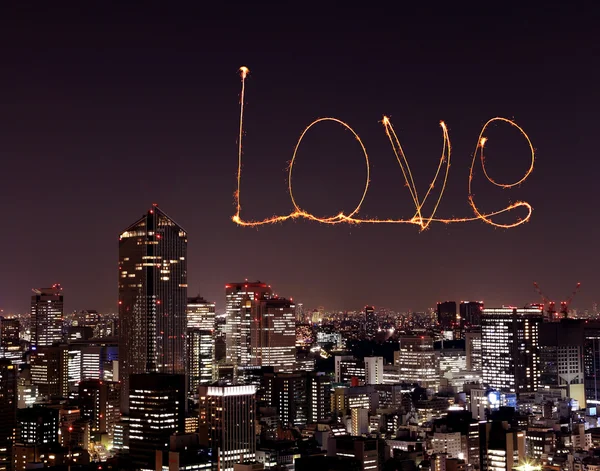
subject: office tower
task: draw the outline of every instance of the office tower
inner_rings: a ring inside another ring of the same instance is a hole
[[[456,302],[452,301],[445,301],[437,304],[437,317],[438,323],[443,330],[447,331],[451,331],[455,326],[457,319],[457,309]]]
[[[256,311],[256,304],[263,300],[272,298],[272,290],[266,283],[256,282],[231,283],[226,285],[226,310],[227,318],[226,323],[227,361],[236,367],[242,365],[247,365],[251,364],[252,351],[251,350],[251,326],[253,318],[253,310]]]
[[[365,408],[374,413],[379,405],[379,393],[372,384],[367,386],[361,386],[349,387],[343,386],[335,388],[331,397],[331,410],[345,415],[351,413],[351,409],[356,407]]]
[[[88,327],[94,329],[100,322],[101,317],[97,310],[82,310],[77,312],[75,316],[75,320],[74,324],[79,327]]]
[[[55,284],[50,288],[33,289],[34,294],[31,298],[31,343],[32,349],[39,347],[49,346],[61,342],[62,338],[63,319],[64,315],[63,308],[63,298],[61,284]]]
[[[268,407],[272,407],[276,409],[279,420],[284,427],[306,425],[308,412],[307,381],[307,375],[304,371],[294,373],[264,373],[261,382],[264,385],[265,397]]]
[[[248,459],[254,460],[256,449],[255,423],[256,391],[255,385],[234,385],[222,386],[218,385],[208,386],[200,385],[200,422],[208,424],[208,441],[206,445],[212,449],[213,457],[217,458],[221,471],[232,471],[235,463]]]
[[[0,357],[6,358],[17,364],[22,363],[22,353],[20,341],[20,321],[16,318],[8,318],[0,316]]]
[[[597,348],[600,331],[600,322],[568,318],[553,322],[544,322],[540,327],[540,347],[541,383],[545,386],[566,388],[568,397],[577,399],[581,408],[585,406],[586,398],[596,404],[597,398],[597,377],[600,366]]]
[[[307,423],[314,423],[325,420],[330,416],[331,410],[331,378],[326,374],[319,372],[312,372],[308,374],[307,381],[307,392],[308,412]]]
[[[383,357],[364,357],[365,367],[365,384],[383,384],[383,368],[384,366]]]
[[[156,450],[168,450],[170,435],[184,432],[186,393],[186,382],[185,375],[178,375],[155,373],[135,374],[130,376],[129,419],[129,450],[132,463],[138,467],[153,469]]]
[[[482,315],[482,364],[484,385],[500,391],[514,393],[535,392],[539,386],[541,371],[539,348],[539,329],[543,319],[542,310],[538,309],[499,308],[493,309],[485,308]]]
[[[437,362],[437,356],[434,350],[434,340],[431,336],[417,335],[401,335],[399,338],[399,351],[394,352],[394,365],[398,367],[399,371],[400,382],[412,383],[416,383],[424,388],[436,391],[439,387],[439,380]]]
[[[30,362],[31,366],[31,382],[38,387],[40,395],[51,397],[60,397],[64,398],[68,397],[69,391],[69,353],[67,344],[59,344],[52,346],[39,347],[32,353]]]
[[[295,367],[296,351],[295,344],[296,336],[294,315],[295,305],[289,300],[282,298],[262,299],[254,304],[254,312],[250,332],[251,354],[249,364],[256,366],[272,366],[276,372],[283,371],[293,371]]]
[[[121,233],[119,239],[119,317],[120,323],[119,346],[119,367],[122,384],[121,412],[128,414],[129,375],[153,372],[168,374],[185,374],[186,351],[187,263],[187,233],[155,205],[147,213]]]
[[[206,300],[200,296],[187,299],[187,328],[192,328],[209,331],[214,331],[216,327],[215,303]]]
[[[365,376],[365,361],[356,359],[353,356],[345,355],[340,356],[335,356],[334,360],[335,364],[335,383],[345,383],[350,384],[353,380],[362,380]]]
[[[365,333],[366,337],[371,339],[375,337],[377,333],[378,327],[377,317],[373,306],[366,306],[364,311],[365,313]]]
[[[468,327],[479,326],[481,325],[481,315],[485,304],[481,301],[461,301],[459,307],[459,311],[461,324]]]
[[[12,460],[12,449],[13,441],[15,437],[17,421],[17,379],[18,371],[16,366],[6,359],[0,359],[0,471],[10,471]]]
[[[214,332],[195,328],[188,328],[187,333],[188,377],[188,392],[191,398],[197,398],[198,394],[198,386],[201,384],[207,384],[213,382],[214,350]]]
[[[200,296],[187,299],[187,340],[188,392],[192,398],[198,398],[198,385],[213,382],[213,364],[215,360],[215,342],[216,328],[215,303],[207,301]]]
[[[481,332],[480,330],[478,331],[465,332],[466,367],[468,371],[482,371]]]
[[[114,440],[115,427],[120,419],[120,384],[116,382],[97,380],[83,380],[79,385],[78,392],[81,409],[82,417],[90,421],[92,438],[96,441],[100,442],[102,437],[107,437],[107,443],[112,447]]]
[[[40,406],[35,406],[31,408],[18,409],[17,414],[17,443],[28,445],[48,445],[58,443],[59,417],[59,409],[51,408]]]

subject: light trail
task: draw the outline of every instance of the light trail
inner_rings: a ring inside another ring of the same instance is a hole
[[[447,127],[444,122],[440,122],[443,139],[442,152],[436,172],[423,199],[419,198],[417,190],[408,160],[389,118],[384,116],[382,122],[415,207],[415,215],[409,219],[391,219],[361,218],[357,216],[366,197],[370,182],[370,162],[366,147],[361,139],[351,126],[338,118],[326,117],[316,119],[303,130],[295,146],[288,170],[288,189],[294,210],[289,214],[252,221],[247,221],[241,218],[241,203],[240,197],[243,145],[243,133],[245,90],[245,82],[250,70],[246,66],[239,69],[241,80],[240,109],[238,148],[237,190],[234,194],[236,213],[231,219],[240,226],[253,227],[283,222],[292,219],[305,219],[326,224],[411,224],[419,226],[421,230],[427,229],[432,222],[449,224],[475,221],[479,220],[498,228],[513,228],[525,223],[531,218],[533,208],[528,202],[519,201],[494,212],[484,213],[476,206],[472,189],[472,183],[476,161],[479,156],[483,173],[489,182],[498,187],[508,189],[519,185],[527,179],[534,169],[535,157],[535,150],[530,139],[524,130],[512,120],[500,117],[492,118],[485,123],[479,135],[469,172],[468,191],[468,201],[474,213],[474,217],[456,218],[435,218],[436,214],[446,188],[449,173],[452,148]],[[302,209],[298,204],[293,193],[292,177],[294,165],[303,139],[312,127],[323,122],[335,122],[350,131],[361,147],[366,165],[366,179],[363,193],[356,207],[348,215],[341,212],[331,217],[319,217]],[[506,123],[518,130],[527,142],[530,152],[530,166],[523,176],[514,183],[499,183],[489,175],[486,168],[484,149],[488,140],[483,134],[492,123]],[[443,174],[440,192],[429,217],[423,217],[423,208],[439,178]],[[498,223],[491,218],[523,207],[528,213],[513,223]]]

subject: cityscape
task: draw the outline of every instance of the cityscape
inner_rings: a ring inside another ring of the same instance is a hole
[[[0,205],[2,212],[0,283],[0,471],[600,471],[600,318],[595,220],[599,163],[594,159],[598,60],[595,16],[583,7],[572,15],[567,6],[485,5],[351,4],[228,3],[131,1],[67,6],[19,3],[0,5],[0,104]]]
[[[369,305],[352,312],[310,307],[277,294],[267,282],[255,280],[232,281],[224,286],[225,312],[217,312],[216,303],[198,295],[187,296],[188,233],[155,204],[118,235],[118,313],[103,313],[90,309],[66,313],[63,305],[68,293],[60,284],[32,290],[30,314],[0,317],[0,391],[3,443],[0,452],[0,464],[5,470],[50,469],[218,470],[389,469],[507,471],[514,469],[585,469],[599,459],[589,454],[600,438],[596,412],[600,401],[597,377],[600,373],[600,317],[596,306],[581,313],[570,306],[581,284],[560,305],[546,297],[536,283],[540,300],[525,306],[485,306],[482,301],[443,301],[427,312],[399,313]]]

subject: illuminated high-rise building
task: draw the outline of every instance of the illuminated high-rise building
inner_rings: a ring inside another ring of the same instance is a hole
[[[480,330],[475,331],[473,330],[465,333],[465,342],[466,364],[466,369],[469,371],[482,371],[482,348],[481,343],[482,339],[482,335]]]
[[[33,289],[34,294],[31,298],[31,343],[32,349],[39,347],[49,346],[62,341],[62,335],[63,321],[64,317],[62,288],[59,284],[55,284],[50,288]]]
[[[90,426],[92,437],[96,441],[101,441],[101,438],[107,438],[108,445],[113,445],[115,428],[120,419],[120,383],[116,382],[97,380],[83,380],[79,385],[79,400],[81,407],[82,417],[90,421]]]
[[[0,359],[0,471],[8,471],[12,469],[11,465],[12,459],[12,447],[16,432],[17,418],[17,403],[18,399],[17,392],[17,379],[18,371],[17,366],[12,364],[9,360],[4,359]]]
[[[295,367],[296,352],[295,343],[296,338],[295,321],[295,305],[289,300],[282,298],[263,299],[255,304],[250,336],[251,350],[250,365],[259,366],[272,366],[275,372],[284,371],[293,371]]]
[[[255,419],[256,399],[256,385],[212,385],[210,386],[200,386],[200,423],[208,425],[208,443],[202,443],[212,449],[213,456],[217,457],[220,471],[232,471],[235,463],[246,460],[254,460],[256,449]]]
[[[235,366],[235,367],[252,364],[251,359],[252,352],[251,343],[251,327],[253,318],[253,314],[256,310],[256,306],[260,301],[272,298],[272,290],[267,284],[259,282],[246,282],[240,283],[231,283],[226,285],[226,312],[227,316],[226,323],[226,355],[227,361]]]
[[[213,381],[213,365],[215,361],[215,348],[216,328],[215,303],[206,300],[200,296],[187,299],[187,352],[188,358],[187,362],[188,372],[188,391],[191,398],[197,398],[199,384],[207,384]]]
[[[31,365],[31,382],[38,387],[40,395],[51,397],[58,397],[67,398],[69,393],[69,353],[67,344],[53,345],[55,346],[38,347],[36,351],[32,352],[30,363]]]
[[[490,309],[485,308],[482,314],[482,358],[483,382],[485,386],[504,392],[517,393],[536,392],[540,383],[541,371],[539,345],[539,331],[543,318],[543,311],[539,309],[498,308]]]
[[[11,360],[13,363],[18,364],[22,362],[22,351],[20,341],[20,321],[16,318],[8,318],[0,316],[0,356]]]
[[[213,380],[214,352],[215,340],[213,331],[203,330],[196,328],[187,328],[188,382],[188,392],[191,398],[197,398],[199,385],[211,383]]]
[[[367,338],[373,338],[376,336],[378,328],[378,324],[376,315],[375,310],[373,306],[365,306],[365,334]]]
[[[187,288],[187,232],[155,205],[148,212],[119,235],[119,370],[122,383],[122,412],[128,414],[129,375],[154,372],[168,374],[185,374],[186,370]]]
[[[187,328],[194,328],[202,330],[213,331],[215,330],[215,303],[206,300],[200,296],[187,299]]]
[[[434,340],[431,336],[415,335],[401,335],[399,338],[399,351],[394,351],[394,365],[398,367],[399,379],[402,382],[419,384],[423,388],[433,389],[435,392],[439,387],[439,379],[437,363],[438,358],[434,350]]]

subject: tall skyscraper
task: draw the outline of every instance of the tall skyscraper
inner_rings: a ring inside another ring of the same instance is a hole
[[[17,366],[13,365],[9,360],[4,359],[0,359],[0,471],[10,471],[12,468],[12,447],[15,437],[17,421],[17,379],[18,371]]]
[[[456,302],[452,301],[445,301],[437,304],[437,316],[439,325],[442,329],[447,331],[452,330],[455,326],[457,320],[456,316],[457,310]]]
[[[294,371],[296,362],[295,333],[295,305],[289,300],[282,298],[270,298],[255,303],[250,335],[251,351],[250,364],[256,366],[272,366],[276,372],[283,371]]]
[[[215,361],[215,348],[216,328],[215,303],[206,300],[200,296],[187,299],[187,342],[188,390],[190,397],[197,399],[198,395],[198,384],[207,384],[213,381],[213,365]]]
[[[254,460],[256,449],[255,420],[256,396],[256,389],[254,385],[244,385],[222,386],[212,385],[214,386],[200,386],[200,422],[208,424],[208,441],[206,445],[212,449],[219,462],[219,468],[223,471],[233,471],[234,464],[244,460]]]
[[[33,289],[34,294],[31,298],[31,343],[32,349],[39,347],[50,346],[56,343],[61,342],[62,338],[63,318],[64,318],[62,289],[60,284],[55,284],[50,288]]]
[[[272,290],[268,285],[259,281],[255,282],[246,282],[240,283],[231,283],[226,285],[226,341],[227,347],[226,351],[227,361],[235,366],[251,364],[251,326],[253,317],[253,311],[256,311],[256,304],[263,300],[272,298]]]
[[[119,367],[122,384],[121,410],[127,415],[129,409],[129,375],[154,372],[169,374],[185,374],[186,353],[187,303],[187,232],[155,205],[149,211],[120,234],[119,243],[119,318],[120,322],[119,349]]]
[[[365,306],[365,333],[367,338],[373,338],[376,336],[378,328],[378,324],[374,307],[372,306]]]
[[[482,353],[483,383],[488,387],[504,392],[517,393],[534,392],[539,388],[541,372],[539,346],[539,329],[544,317],[541,309],[531,309],[505,308],[489,309],[485,308],[482,315]]]

